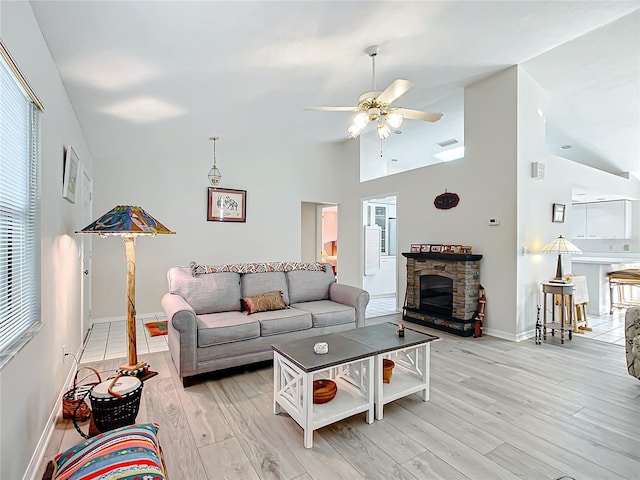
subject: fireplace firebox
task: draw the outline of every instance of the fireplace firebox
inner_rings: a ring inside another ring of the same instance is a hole
[[[407,259],[407,292],[405,305],[403,309],[403,319],[464,336],[474,335],[475,318],[480,286],[480,274],[479,265],[482,255],[429,253],[402,253]]]
[[[438,275],[425,274],[427,275],[420,275],[420,310],[427,311],[431,311],[448,316],[453,316],[453,279]]]

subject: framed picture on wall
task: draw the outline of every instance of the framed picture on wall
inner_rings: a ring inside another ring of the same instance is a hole
[[[224,189],[222,188],[208,187],[208,206],[207,221],[233,222],[246,222],[246,190]]]
[[[72,147],[70,145],[66,147],[65,151],[63,167],[63,189],[62,196],[71,203],[75,203],[76,195],[77,183],[80,161]]]
[[[414,253],[420,253],[421,251],[421,244],[411,244],[411,252]]]
[[[565,204],[554,203],[553,206],[552,218],[552,222],[557,223],[563,223],[565,222],[565,218],[566,206]]]

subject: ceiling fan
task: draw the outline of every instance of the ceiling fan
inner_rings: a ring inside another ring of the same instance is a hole
[[[375,59],[380,50],[380,46],[374,45],[369,47],[365,51],[372,59],[373,81],[373,89],[360,95],[357,106],[349,107],[308,107],[304,110],[337,111],[349,111],[358,112],[354,118],[353,124],[348,129],[349,135],[353,138],[357,138],[367,125],[371,122],[376,122],[377,134],[381,140],[388,138],[391,132],[389,127],[399,128],[405,118],[431,122],[437,121],[444,115],[440,113],[434,113],[392,106],[391,103],[401,96],[413,86],[412,82],[402,79],[395,79],[384,91],[376,90],[375,71]]]

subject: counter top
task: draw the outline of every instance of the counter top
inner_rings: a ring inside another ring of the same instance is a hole
[[[640,254],[636,256],[620,257],[608,256],[604,255],[600,256],[592,255],[574,255],[572,258],[572,263],[580,263],[603,264],[633,264],[635,263],[640,264]]]

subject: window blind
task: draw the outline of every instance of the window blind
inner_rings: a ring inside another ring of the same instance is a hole
[[[13,350],[23,342],[30,329],[41,321],[40,298],[40,183],[39,172],[40,156],[39,111],[5,61],[0,56],[0,356],[5,357],[8,350]]]

